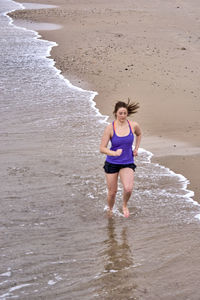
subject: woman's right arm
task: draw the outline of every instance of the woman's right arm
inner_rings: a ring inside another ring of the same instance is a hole
[[[100,152],[107,155],[112,156],[120,156],[122,152],[122,149],[118,149],[115,151],[110,150],[107,148],[109,141],[111,137],[112,131],[112,124],[110,124],[105,128],[101,141],[100,148]]]

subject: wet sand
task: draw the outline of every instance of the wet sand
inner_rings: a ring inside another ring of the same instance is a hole
[[[195,192],[195,200],[200,201],[199,184],[198,180],[200,168],[200,120],[199,116],[200,106],[199,99],[200,73],[199,60],[200,38],[198,34],[199,24],[199,9],[198,1],[161,1],[157,0],[150,3],[143,0],[138,3],[129,0],[112,2],[95,0],[91,2],[87,0],[78,1],[50,0],[39,1],[35,0],[35,3],[44,3],[59,6],[55,8],[34,10],[25,10],[12,13],[11,17],[30,22],[45,22],[63,26],[59,29],[49,31],[41,26],[41,31],[37,28],[44,39],[57,42],[59,46],[53,48],[51,54],[56,62],[56,67],[75,85],[99,92],[95,99],[97,107],[101,113],[112,117],[112,109],[116,100],[125,100],[129,97],[140,103],[141,107],[139,112],[135,118],[142,126],[144,135],[141,147],[154,153],[154,160],[187,177],[191,183],[188,187]]]

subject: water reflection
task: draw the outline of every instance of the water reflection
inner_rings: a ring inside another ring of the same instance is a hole
[[[106,272],[114,272],[122,270],[127,268],[131,265],[133,265],[131,250],[128,244],[127,233],[127,228],[125,225],[122,229],[120,234],[120,238],[119,240],[115,231],[115,220],[111,218],[108,221],[107,231],[108,237],[109,238],[105,241],[106,249],[104,253],[104,254],[106,258],[105,269]]]
[[[104,258],[104,269],[103,276],[100,277],[98,281],[98,286],[100,287],[100,291],[98,295],[100,299],[121,299],[136,299],[134,296],[136,286],[134,282],[134,278],[133,257],[131,249],[128,242],[128,229],[126,224],[122,227],[121,223],[116,224],[115,219],[109,217],[107,228],[107,238],[104,242],[104,249],[102,257]]]

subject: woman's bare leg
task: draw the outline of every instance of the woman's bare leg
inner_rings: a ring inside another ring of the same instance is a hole
[[[129,200],[133,190],[134,182],[134,171],[130,168],[122,168],[119,173],[120,177],[123,187],[123,192],[124,190],[123,197],[123,208],[124,216],[127,217],[129,216],[129,211],[127,206],[128,200]]]
[[[106,173],[107,188],[108,188],[107,200],[110,212],[112,212],[113,207],[115,203],[116,193],[117,193],[118,179],[118,173],[108,174]]]

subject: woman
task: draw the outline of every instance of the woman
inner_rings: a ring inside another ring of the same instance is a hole
[[[139,124],[133,121],[130,121],[126,118],[130,115],[136,113],[139,107],[139,103],[130,103],[129,98],[127,103],[120,101],[116,103],[114,111],[115,121],[114,121],[106,127],[104,133],[102,137],[100,148],[100,152],[107,155],[105,163],[104,168],[106,174],[106,178],[108,191],[107,199],[108,203],[108,207],[109,214],[112,214],[112,210],[115,203],[115,199],[117,191],[118,180],[118,176],[119,176],[123,186],[123,212],[125,217],[129,217],[129,210],[127,206],[128,201],[132,193],[134,181],[134,171],[136,167],[134,163],[134,156],[138,156],[138,151],[141,139],[141,130]],[[134,152],[132,148],[134,140],[134,133],[136,137]],[[111,147],[109,150],[107,147],[110,140],[111,142]]]

